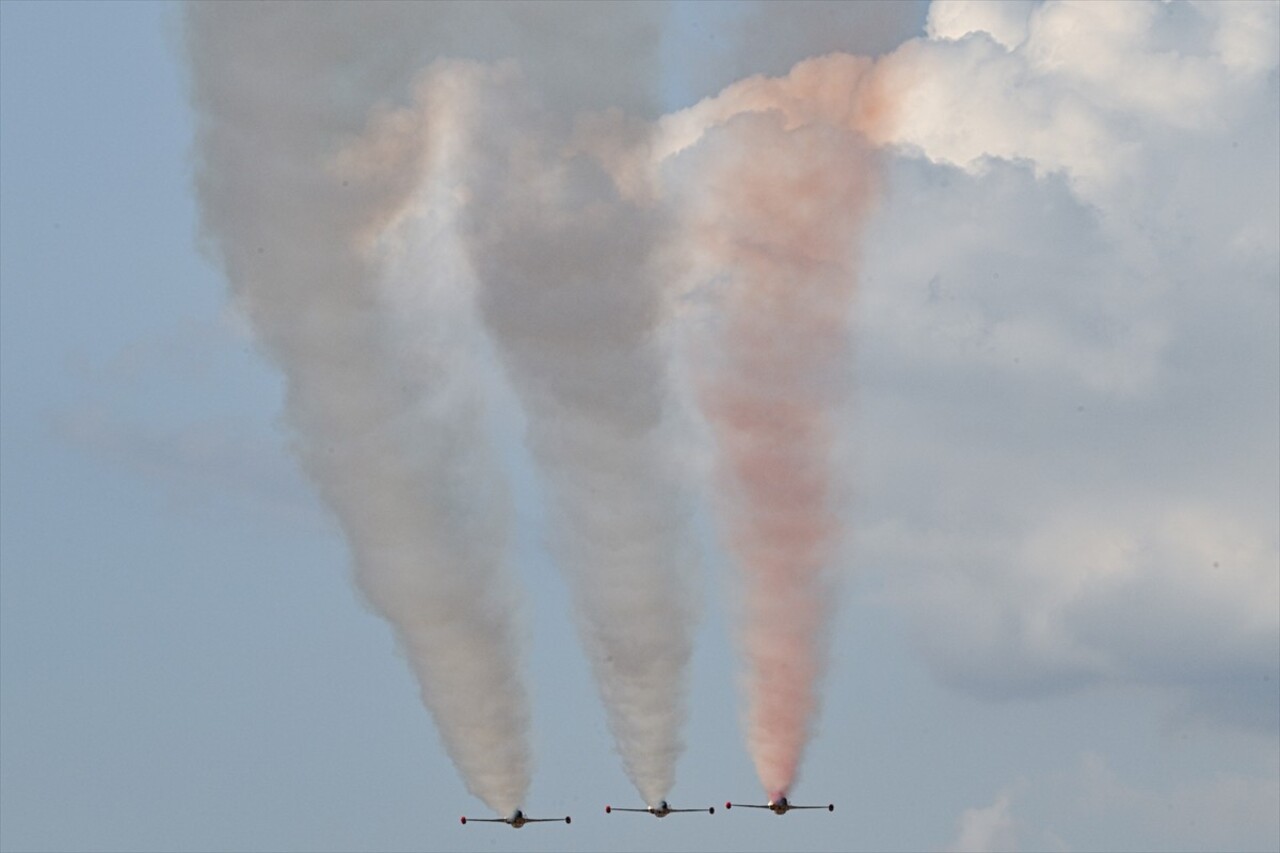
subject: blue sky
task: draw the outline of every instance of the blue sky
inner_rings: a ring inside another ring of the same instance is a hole
[[[547,548],[542,488],[513,416],[496,426],[511,486],[535,757],[529,813],[574,816],[573,827],[459,826],[458,814],[485,814],[457,777],[386,623],[360,600],[339,526],[295,465],[282,417],[284,381],[231,304],[219,263],[199,246],[181,8],[156,4],[3,4],[0,11],[0,848],[7,850],[671,849],[676,850],[1276,849],[1280,762],[1280,604],[1276,603],[1278,482],[1276,16],[1268,3],[1222,12],[1182,4],[1079,21],[1072,7],[962,6],[913,11],[855,32],[779,20],[768,7],[676,7],[664,42],[663,111],[687,106],[747,73],[784,74],[794,61],[838,47],[882,54],[913,37],[912,62],[935,73],[911,95],[886,168],[888,192],[866,232],[846,428],[855,473],[850,567],[835,620],[822,714],[793,799],[837,804],[836,814],[722,813],[723,801],[757,799],[759,786],[742,742],[730,604],[735,576],[704,523],[688,719],[672,804],[717,807],[716,817],[603,815],[604,804],[634,806],[576,630],[569,589]]]

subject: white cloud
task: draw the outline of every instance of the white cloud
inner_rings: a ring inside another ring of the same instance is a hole
[[[1029,16],[1035,7],[1033,0],[1010,0],[1006,2],[994,3],[981,0],[941,0],[930,5],[925,31],[930,38],[936,40],[958,40],[972,33],[982,33],[989,36],[1009,51],[1019,46],[1027,37]]]
[[[1140,3],[1048,2],[1026,14],[1025,6],[1005,4],[935,4],[929,13],[928,38],[906,43],[889,62],[889,71],[901,94],[899,125],[891,140],[919,151],[932,160],[974,168],[984,156],[1031,160],[1038,171],[1064,171],[1091,201],[1122,200],[1128,174],[1140,169],[1153,132],[1219,130],[1237,119],[1241,95],[1258,88],[1275,69],[1276,4],[1235,6]]]
[[[947,4],[932,8],[928,38],[907,44],[889,61],[908,86],[885,206],[867,234],[863,293],[858,308],[858,407],[859,557],[912,620],[919,646],[940,678],[969,691],[996,697],[1038,695],[1098,682],[1157,685],[1179,697],[1183,710],[1274,734],[1280,707],[1275,677],[1280,665],[1280,375],[1280,176],[1275,52],[1251,33],[1280,34],[1275,6],[1048,3],[1027,14],[1023,39],[1018,10]]]
[[[1119,816],[1127,823],[1141,827],[1149,843],[1157,842],[1182,849],[1251,849],[1258,846],[1258,838],[1280,839],[1280,811],[1275,807],[1280,800],[1280,779],[1220,772],[1197,778],[1174,781],[1159,787],[1137,784],[1122,778],[1100,754],[1088,753],[1082,757],[1072,779],[1080,819],[1087,823]]]
[[[945,849],[954,853],[996,853],[1000,851],[1013,851],[1017,849],[1015,826],[1011,805],[1011,795],[1007,792],[1001,792],[990,806],[966,809],[960,817],[957,836],[954,842]]]
[[[1150,760],[1138,767],[1118,769],[1113,759],[1092,750],[1079,754],[1066,770],[1034,778],[1024,778],[1000,791],[992,805],[966,809],[957,822],[955,839],[944,849],[951,851],[1011,850],[1019,846],[1034,850],[1272,850],[1280,839],[1280,779],[1274,773],[1275,757],[1264,758],[1255,769],[1245,771],[1181,767],[1169,772],[1179,761],[1173,758],[1153,775]]]

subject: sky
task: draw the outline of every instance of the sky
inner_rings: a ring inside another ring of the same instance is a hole
[[[1277,850],[1280,835],[1280,4],[1011,3],[603,6],[566,24],[564,9],[488,7],[310,7],[273,31],[252,8],[205,16],[171,4],[0,3],[0,850]],[[726,532],[715,408],[699,409],[699,351],[725,305],[722,244],[669,237],[759,226],[730,202],[759,175],[792,175],[795,163],[824,175],[819,206],[764,207],[847,249],[846,343],[815,382],[833,439],[823,470],[839,494],[820,700],[790,799],[837,809],[784,815],[721,808],[766,797],[747,737],[742,551]],[[419,524],[422,554],[444,542],[488,581],[456,606],[512,614],[511,658],[527,707],[527,812],[574,821],[511,829],[457,821],[493,813],[458,769],[470,707],[422,706],[439,641],[413,646],[413,614],[378,538]],[[596,679],[610,635],[579,627],[631,596],[627,571],[607,576],[573,519],[594,518],[576,490],[616,483],[646,516],[684,509],[645,545],[670,549],[671,655],[688,654],[670,803],[716,809],[716,815],[604,815],[604,806],[642,806],[613,736],[630,711],[604,706]],[[669,380],[671,424],[629,435],[646,456],[591,455],[596,425],[637,400],[607,383],[561,421],[578,387],[556,384],[577,363],[536,342],[542,288],[517,288],[545,243],[590,260],[663,243],[697,250],[678,274],[650,275],[664,254],[641,254],[620,298],[665,280],[664,300],[587,318],[649,318],[633,348],[630,322],[603,327],[644,389]],[[387,352],[416,396],[392,460],[321,452],[397,400],[307,349],[296,317],[324,317],[319,340],[360,353],[360,307],[323,239],[372,223],[370,288],[395,305]],[[618,155],[595,172],[552,172],[589,201],[564,238],[520,205],[542,174],[493,168],[520,140],[561,141],[584,113],[615,107],[590,151]],[[504,525],[505,561],[424,509],[407,528],[384,527],[402,461],[483,524]],[[459,92],[476,99],[475,171],[453,173],[423,155]],[[841,86],[850,67],[888,91],[889,118],[834,120],[804,81]],[[640,127],[705,135],[645,170],[610,146]],[[870,57],[868,66],[813,62],[768,90],[732,85],[835,50]],[[482,212],[437,242],[425,225],[457,199]],[[304,193],[340,176],[367,192],[346,206]],[[335,419],[322,404],[329,389],[376,404]],[[669,219],[644,213],[651,178],[674,200]],[[459,457],[492,478],[439,479]],[[312,264],[319,284],[293,291],[286,272]],[[335,172],[306,168],[336,138]],[[470,248],[475,280],[450,270]]]

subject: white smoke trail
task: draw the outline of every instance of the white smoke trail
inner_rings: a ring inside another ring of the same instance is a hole
[[[576,599],[582,633],[626,770],[644,799],[655,806],[671,789],[679,756],[692,625],[689,559],[681,533],[681,495],[664,453],[664,357],[659,347],[661,253],[666,237],[661,211],[623,199],[601,166],[573,150],[560,117],[540,106],[515,65],[440,64],[422,86],[417,106],[385,115],[343,159],[354,172],[377,167],[385,153],[419,147],[433,125],[450,127],[452,156],[437,157],[424,192],[448,196],[447,186],[465,200],[458,226],[475,274],[480,311],[526,412],[529,446],[550,484],[552,536]],[[596,116],[592,135],[596,148],[627,142],[628,121]]]
[[[431,238],[433,217],[448,219],[455,196],[468,198],[465,233],[479,278],[482,313],[528,415],[530,445],[556,495],[555,535],[580,607],[582,628],[626,767],[645,799],[656,804],[673,784],[691,629],[674,478],[661,467],[662,362],[655,342],[658,214],[621,200],[603,172],[583,156],[565,159],[557,150],[578,111],[607,105],[645,111],[657,30],[653,5],[514,4],[197,7],[190,27],[206,225],[217,241],[234,288],[265,347],[286,372],[298,453],[343,523],[366,595],[396,625],[444,740],[470,789],[500,812],[516,807],[528,785],[527,714],[503,578],[505,501],[483,437],[482,402],[457,353],[468,349],[467,297],[448,285],[466,279],[464,264],[446,262],[450,226]],[[421,82],[415,107],[380,106],[408,99],[409,77],[430,57],[442,55],[520,58],[522,73],[543,95],[540,110],[525,109],[513,64],[437,63]],[[583,74],[592,50],[609,62]],[[459,139],[475,150],[456,157]]]
[[[466,202],[458,225],[475,275],[480,311],[527,416],[527,443],[550,484],[552,537],[575,597],[581,629],[625,769],[645,801],[657,805],[674,784],[692,639],[690,559],[682,534],[681,494],[664,452],[665,357],[660,348],[662,248],[668,240],[661,210],[624,198],[602,166],[576,148],[565,108],[543,106],[516,64],[441,64],[423,87],[419,105],[383,115],[345,160],[353,170],[375,169],[386,153],[419,147],[430,126],[448,125],[454,137],[454,156],[439,159],[427,183],[451,185]],[[582,136],[600,156],[642,143],[631,135],[640,125],[615,113],[583,118]]]
[[[464,365],[448,363],[457,343],[430,325],[390,321],[423,277],[450,273],[432,257],[396,257],[368,240],[415,202],[411,193],[428,164],[428,134],[395,150],[380,150],[381,169],[359,169],[360,155],[339,150],[359,129],[370,103],[353,96],[349,106],[325,99],[364,70],[354,59],[348,66],[335,58],[361,55],[352,33],[368,34],[370,23],[347,31],[343,14],[317,15],[295,6],[225,4],[191,9],[188,33],[200,123],[196,141],[199,193],[205,227],[226,270],[236,299],[265,349],[287,377],[287,415],[298,456],[344,527],[361,589],[396,629],[448,751],[469,789],[497,812],[509,813],[523,802],[529,783],[528,711],[505,576],[506,500],[481,430],[482,404]]]
[[[609,723],[628,775],[646,802],[656,806],[674,785],[692,640],[691,563],[682,534],[682,499],[665,451],[666,359],[657,336],[663,315],[659,287],[665,277],[661,251],[667,240],[666,222],[659,209],[624,199],[599,163],[572,149],[563,131],[534,106],[535,96],[511,77],[495,85],[475,132],[468,165],[470,199],[464,228],[478,279],[482,312],[528,416],[527,442],[550,483],[554,544],[574,592],[582,636],[607,709]],[[602,125],[613,123],[613,135],[626,143],[631,125],[617,117],[597,119],[595,144],[602,145]]]

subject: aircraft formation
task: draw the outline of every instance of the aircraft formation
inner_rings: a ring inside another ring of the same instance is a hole
[[[571,817],[557,818],[527,818],[521,810],[517,810],[508,818],[476,818],[460,817],[463,825],[476,822],[503,823],[515,829],[519,829],[530,823],[557,823],[562,821],[568,825],[572,822]],[[609,805],[605,805],[605,813],[621,812],[644,813],[660,818],[676,813],[688,813],[705,812],[715,815],[715,807],[701,808],[672,808],[664,799],[656,806],[650,806],[643,808],[616,808]],[[740,808],[767,809],[778,815],[783,815],[792,810],[805,809],[834,811],[834,804],[820,805],[792,805],[785,796],[770,800],[764,804],[735,804]],[[725,802],[725,809],[729,810],[736,806],[731,802]]]
[[[202,221],[263,354],[282,369],[290,443],[345,536],[360,593],[388,621],[465,788],[487,806],[485,822],[518,828],[567,818],[527,817],[523,810],[534,769],[532,697],[522,671],[517,484],[530,476],[545,487],[546,562],[561,570],[617,754],[644,807],[617,810],[660,818],[704,809],[673,809],[665,802],[681,753],[698,620],[695,568],[704,537],[689,515],[704,501],[718,531],[706,539],[735,567],[744,740],[766,802],[741,806],[787,814],[787,800],[819,712],[837,580],[843,572],[846,483],[841,458],[859,242],[878,195],[883,91],[873,60],[842,53],[812,57],[783,77],[748,77],[685,109],[651,120],[597,112],[595,80],[579,93],[579,74],[522,73],[520,62],[491,63],[433,32],[524,30],[489,4],[459,4],[387,4],[366,26],[336,5],[208,4],[188,8]],[[564,50],[542,36],[620,31],[609,3],[543,9],[549,23],[518,39],[537,70]],[[522,414],[523,444],[499,426]],[[333,99],[332,80],[368,82]],[[293,32],[288,51],[261,32]],[[690,440],[709,464],[688,466]],[[388,54],[384,32],[406,32]],[[290,84],[262,89],[256,75]],[[337,38],[340,50],[305,49]]]

